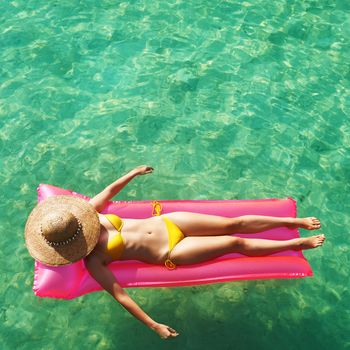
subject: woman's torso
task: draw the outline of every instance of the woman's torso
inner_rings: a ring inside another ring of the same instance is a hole
[[[124,244],[124,248],[118,260],[140,260],[149,263],[159,264],[164,262],[167,256],[168,250],[168,237],[165,224],[161,217],[153,217],[145,219],[123,219],[123,225],[120,233],[103,214],[99,214],[101,229],[99,240],[94,250],[95,252],[98,251],[99,255],[102,256],[104,263],[108,264],[114,260],[116,260],[108,252],[107,244],[117,235],[121,234]]]

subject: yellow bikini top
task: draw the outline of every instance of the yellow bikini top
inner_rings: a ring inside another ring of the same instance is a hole
[[[108,240],[107,246],[105,252],[113,258],[113,260],[118,260],[121,256],[124,250],[125,243],[121,234],[121,230],[123,226],[123,221],[119,216],[112,214],[105,214],[104,216],[108,219],[118,232],[114,237]]]

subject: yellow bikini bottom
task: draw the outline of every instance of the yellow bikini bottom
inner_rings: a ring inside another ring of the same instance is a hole
[[[181,240],[185,238],[184,234],[182,232],[176,224],[175,224],[169,219],[165,216],[163,215],[161,216],[164,221],[165,222],[168,233],[168,243],[169,247],[167,259],[165,260],[164,265],[170,270],[176,269],[176,265],[170,260],[170,254],[173,249]]]

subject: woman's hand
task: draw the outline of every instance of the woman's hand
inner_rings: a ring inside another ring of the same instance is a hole
[[[142,165],[137,167],[133,170],[135,171],[137,175],[142,175],[150,173],[152,173],[154,169],[151,167],[144,165]]]
[[[166,325],[157,323],[156,325],[152,327],[153,330],[157,332],[159,336],[163,339],[167,339],[173,337],[175,337],[179,335],[175,330],[170,327]]]

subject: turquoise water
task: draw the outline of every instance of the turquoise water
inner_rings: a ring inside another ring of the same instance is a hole
[[[203,1],[74,1],[17,0],[0,4],[0,85],[0,175],[1,277],[0,296],[1,306],[0,349],[6,349],[201,349],[350,349],[349,234],[350,122],[350,4],[342,0],[304,1]],[[48,183],[80,192],[91,196],[122,174],[141,163],[155,167],[154,174],[138,178],[120,193],[118,199],[236,199],[292,196],[297,200],[299,215],[316,215],[322,220],[327,241],[323,248],[305,253],[314,271],[314,278],[296,280],[247,281],[206,286],[170,289],[132,289],[128,292],[153,318],[178,330],[181,336],[166,343],[135,320],[105,293],[95,293],[70,301],[37,298],[32,294],[33,262],[24,245],[23,230],[27,215],[36,202],[36,188],[39,183]]]

